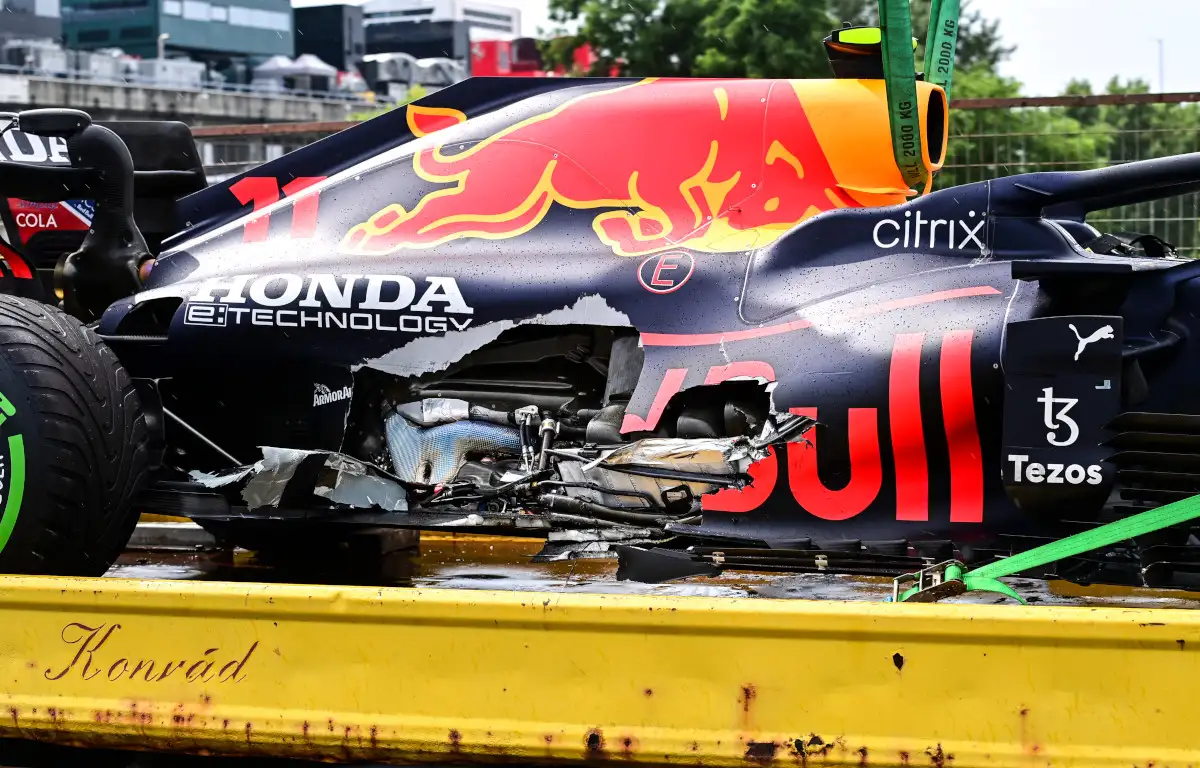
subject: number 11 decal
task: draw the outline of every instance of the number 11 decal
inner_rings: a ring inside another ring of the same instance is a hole
[[[325,180],[326,176],[298,177],[281,187],[276,177],[259,177],[251,176],[243,178],[228,189],[241,204],[253,203],[253,211],[260,211],[284,198],[296,196],[309,187]],[[290,239],[307,239],[314,236],[316,229],[320,195],[318,191],[295,200],[289,235]],[[270,213],[250,217],[245,225],[243,242],[264,242],[269,238]]]

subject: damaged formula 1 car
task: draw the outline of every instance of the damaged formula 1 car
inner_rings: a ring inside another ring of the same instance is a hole
[[[0,298],[0,572],[102,574],[122,549],[140,510],[187,516],[231,542],[262,551],[361,529],[394,527],[545,536],[545,558],[621,552],[623,575],[650,579],[727,567],[897,575],[952,556],[979,563],[1200,491],[1200,347],[1196,343],[1200,267],[1152,236],[1107,236],[1085,222],[1088,212],[1200,190],[1200,154],[1092,171],[1025,175],[930,192],[948,137],[946,88],[930,81],[915,82],[914,128],[897,152],[886,81],[850,67],[834,80],[471,79],[218,184],[206,185],[188,129],[176,123],[98,125],[69,109],[22,112],[4,137],[0,181],[6,197],[87,219],[75,244],[35,247],[46,231],[3,215],[6,294]],[[1190,529],[1174,530],[1057,567],[1067,578],[1183,585],[1200,560]]]

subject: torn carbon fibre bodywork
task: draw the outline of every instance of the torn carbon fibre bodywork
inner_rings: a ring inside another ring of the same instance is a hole
[[[529,410],[512,416],[518,426],[507,428],[484,420],[500,415],[495,412],[481,414],[463,401],[443,400],[416,402],[397,408],[386,420],[390,435],[400,429],[438,445],[435,453],[416,451],[413,443],[395,439],[389,442],[394,473],[337,452],[263,448],[263,458],[251,465],[210,473],[192,470],[191,481],[208,493],[194,493],[188,515],[206,522],[224,522],[245,517],[338,521],[387,526],[530,532],[577,529],[592,531],[591,540],[606,540],[605,532],[617,531],[619,540],[664,538],[667,526],[699,522],[701,496],[719,489],[744,487],[749,481],[748,466],[768,455],[768,448],[798,439],[815,424],[801,415],[766,420],[756,437],[693,439],[648,438],[617,446],[580,445],[580,441],[559,439],[559,423]],[[430,479],[431,464],[441,462],[442,476]],[[501,429],[513,433],[510,443],[497,434]],[[446,427],[455,428],[454,436],[447,436]]]

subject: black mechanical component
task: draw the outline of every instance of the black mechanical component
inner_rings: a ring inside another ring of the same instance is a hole
[[[548,418],[556,424],[556,435],[600,445],[618,445],[632,438],[621,432],[627,404],[641,374],[645,354],[635,333],[616,334],[606,328],[572,327],[568,333],[550,334],[538,328],[521,328],[503,333],[496,342],[471,354],[442,373],[415,380],[383,379],[369,372],[360,374],[366,388],[381,388],[394,403],[414,403],[431,400],[457,400],[470,405],[462,417],[520,428],[530,455],[537,453],[539,423]],[[757,432],[769,414],[769,404],[763,383],[751,381],[733,381],[698,387],[676,396],[655,435],[688,439],[745,435]],[[520,413],[527,413],[528,425],[521,427]]]
[[[606,363],[609,359],[612,333],[609,329],[583,326],[551,330],[535,327],[515,328],[504,332],[493,343],[473,352],[438,373],[402,383],[403,391],[395,392],[389,387],[389,394],[397,403],[433,398],[462,399],[477,407],[507,412],[526,406],[534,406],[540,411],[561,413],[582,407],[600,407],[608,377]]]
[[[540,427],[541,441],[541,445],[539,450],[538,463],[537,467],[539,471],[546,469],[550,458],[549,452],[553,445],[554,438],[558,430],[558,423],[550,419],[544,419]]]
[[[98,180],[94,170],[86,168],[43,167],[14,162],[0,161],[0,189],[21,189],[22,199],[34,202],[56,202],[60,200],[81,197],[90,197],[98,187]]]
[[[687,517],[673,517],[665,515],[642,513],[608,507],[588,501],[555,494],[546,494],[539,497],[538,502],[550,510],[579,516],[585,518],[590,518],[629,525],[637,525],[660,528],[670,522],[681,523],[686,521]]]
[[[86,322],[98,318],[113,301],[134,294],[141,286],[139,267],[152,256],[133,218],[134,166],[128,147],[114,132],[91,122],[89,115],[78,110],[38,109],[18,113],[16,122],[19,129],[33,135],[65,139],[72,169],[48,169],[64,177],[64,185],[53,195],[45,195],[55,200],[64,200],[82,193],[96,201],[91,228],[79,248],[64,258],[56,272],[56,290],[62,297],[66,311]]]
[[[880,30],[876,27],[855,27],[847,22],[844,27],[833,31],[823,41],[827,57],[835,77],[841,79],[884,79],[884,65]]]
[[[92,124],[91,116],[81,110],[67,109],[32,109],[15,114],[15,126],[23,132],[35,135],[68,139],[78,134]]]
[[[54,272],[51,288],[70,313],[86,321],[94,319],[112,302],[139,290],[162,240],[176,229],[175,198],[206,188],[205,178],[189,127],[177,122],[118,122],[96,125],[85,112],[67,109],[34,109],[13,115],[12,125],[25,134],[65,142],[71,167],[0,161],[0,189],[19,189],[22,200],[44,203],[83,199],[96,203],[88,232],[71,229],[47,229],[33,233],[22,246],[26,257],[34,271]]]
[[[608,365],[608,376],[605,386],[603,404],[609,406],[615,403],[627,403],[631,396],[641,374],[644,363],[645,353],[636,334],[627,334],[618,337],[612,343],[612,350]]]
[[[141,286],[139,271],[143,263],[151,258],[151,253],[133,218],[134,181],[133,162],[125,143],[109,129],[95,125],[90,125],[67,137],[69,155],[77,166],[95,168],[98,173],[98,187],[94,197],[96,205],[92,225],[79,249],[65,257],[56,275],[56,290],[61,291],[66,311],[86,321],[97,319],[113,301],[137,292]]]

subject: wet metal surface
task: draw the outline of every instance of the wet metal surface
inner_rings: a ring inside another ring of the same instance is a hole
[[[539,542],[430,537],[414,552],[377,561],[319,543],[325,555],[300,554],[298,566],[269,565],[247,553],[130,553],[109,579],[7,578],[0,592],[0,736],[53,743],[218,754],[270,755],[345,762],[493,761],[686,764],[730,768],[764,765],[950,765],[962,768],[1026,768],[1034,762],[1120,768],[1132,765],[1200,765],[1188,718],[1200,665],[1200,612],[1131,608],[1138,604],[1167,608],[1200,605],[1198,595],[1069,588],[1016,582],[1037,605],[888,605],[888,580],[733,573],[660,585],[616,583],[612,561],[532,563]],[[936,722],[912,714],[938,711]],[[397,588],[342,586],[393,583]]]
[[[369,558],[331,555],[319,561],[310,557],[294,563],[265,562],[249,552],[127,552],[107,575],[118,578],[411,587],[581,593],[867,601],[881,602],[891,594],[891,579],[832,575],[785,575],[729,571],[717,577],[696,577],[658,585],[615,580],[616,558],[545,562],[531,562],[542,546],[541,540],[425,534],[418,550],[406,550]],[[1099,586],[1083,587],[1062,582],[1010,579],[1005,581],[1033,605],[1065,605],[1200,609],[1200,592]],[[1002,603],[1007,601],[992,594],[967,594],[944,603]]]

